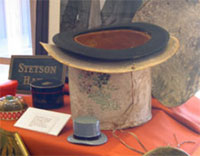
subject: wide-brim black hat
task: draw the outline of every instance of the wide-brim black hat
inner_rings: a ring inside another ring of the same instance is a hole
[[[71,31],[59,33],[53,37],[54,43],[66,53],[70,53],[78,55],[81,57],[87,57],[104,60],[123,60],[132,59],[130,60],[140,59],[148,56],[157,54],[161,52],[166,48],[169,38],[169,33],[163,28],[153,24],[145,23],[128,23],[124,24],[113,25],[88,30],[84,30],[75,32]]]
[[[130,60],[132,59],[117,61],[108,61],[90,58],[88,57],[79,57],[78,55],[74,55],[70,53],[67,53],[62,49],[57,46],[52,44],[42,43],[41,44],[43,47],[48,53],[50,55],[55,59],[61,63],[70,67],[93,72],[110,73],[108,74],[117,73],[123,73],[141,70],[157,65],[166,61],[174,55],[175,55],[179,47],[179,41],[173,36],[171,34],[167,45],[165,49],[161,52],[155,55],[149,55],[148,57],[144,57],[137,60]]]

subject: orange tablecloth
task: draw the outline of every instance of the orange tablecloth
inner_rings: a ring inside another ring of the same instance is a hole
[[[176,146],[176,141],[173,134],[175,134],[179,143],[186,141],[193,141],[196,143],[186,143],[181,146],[181,148],[193,156],[200,156],[200,99],[193,97],[188,102],[181,106],[171,109],[165,107],[160,104],[156,99],[152,99],[152,110],[153,118],[148,122],[140,126],[133,128],[126,129],[125,131],[134,132],[149,151],[150,150],[160,146],[165,146],[167,145]],[[0,127],[7,130],[19,133],[31,155],[51,155],[55,156],[60,155],[75,155],[82,156],[80,155],[89,156],[89,155],[96,156],[104,155],[109,156],[138,156],[141,155],[127,148],[123,145],[112,135],[112,131],[102,131],[108,136],[108,141],[106,144],[99,146],[84,146],[72,144],[68,143],[66,139],[73,131],[72,124],[72,120],[70,120],[61,132],[59,136],[53,136],[41,133],[23,129],[13,127],[14,121],[4,121],[0,120]],[[117,134],[122,139],[128,144],[137,149],[143,151],[138,143],[130,134],[126,133],[122,133],[118,131]],[[67,113],[71,113],[70,112],[69,96],[65,96],[65,105],[63,108],[57,109],[55,111]],[[27,102],[31,106],[32,101],[30,96],[25,95],[24,97]]]

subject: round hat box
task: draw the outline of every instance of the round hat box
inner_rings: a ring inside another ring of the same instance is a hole
[[[30,84],[31,88],[33,105],[34,107],[44,109],[53,109],[61,107],[64,105],[63,89],[64,85],[61,81],[53,79],[41,79],[43,80],[38,80],[33,82]]]

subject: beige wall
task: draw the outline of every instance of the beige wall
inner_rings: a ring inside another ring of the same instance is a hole
[[[49,3],[49,35],[48,39],[49,38],[48,42],[51,44],[53,44],[53,43],[52,39],[55,34],[59,33],[60,29],[60,0],[50,0]]]
[[[31,28],[32,42],[32,51],[34,55],[35,53],[35,37],[36,23],[36,6],[37,0],[30,0],[30,8],[31,22]]]

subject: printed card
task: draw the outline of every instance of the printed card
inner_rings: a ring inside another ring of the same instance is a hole
[[[29,107],[16,123],[13,125],[16,127],[27,129],[31,130],[45,133],[57,136],[66,124],[72,115],[68,114],[56,112],[30,107]]]

